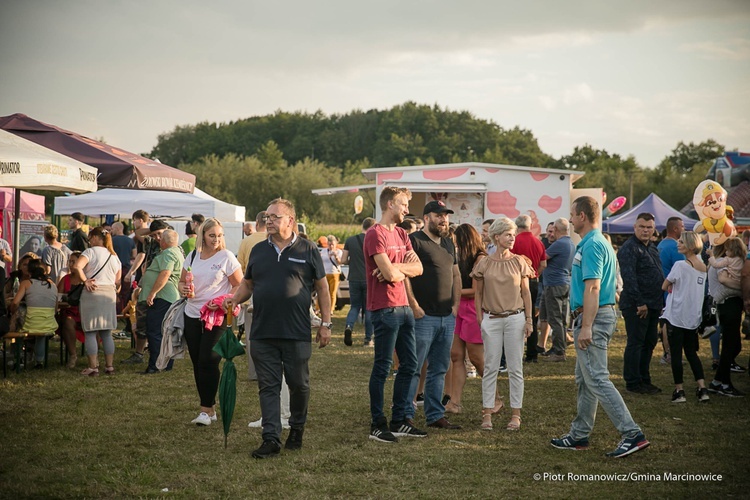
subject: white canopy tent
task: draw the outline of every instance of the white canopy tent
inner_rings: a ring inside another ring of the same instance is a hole
[[[193,194],[161,191],[133,190],[109,188],[97,192],[78,196],[55,197],[54,210],[55,214],[70,214],[76,212],[91,216],[108,215],[112,214],[125,218],[130,218],[133,212],[139,209],[146,210],[153,218],[189,219],[193,213],[199,213],[207,217],[213,217],[225,222],[245,220],[245,207],[233,205],[219,200],[196,188]]]
[[[40,190],[75,192],[80,193],[96,190],[98,169],[90,166],[8,132],[0,129],[0,186],[15,188],[15,200],[14,251],[13,262],[18,262],[20,224],[21,188],[28,188]]]
[[[97,169],[3,130],[0,130],[0,186],[5,187],[58,191],[81,192],[97,191]]]

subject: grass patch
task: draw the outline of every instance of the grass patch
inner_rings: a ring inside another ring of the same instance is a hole
[[[565,433],[575,412],[576,392],[573,376],[574,362],[526,365],[523,428],[516,434],[502,430],[510,414],[506,408],[495,420],[495,431],[480,431],[481,379],[468,379],[463,399],[464,413],[450,418],[464,428],[454,432],[432,431],[426,440],[402,440],[393,446],[367,440],[370,419],[367,387],[372,363],[372,348],[343,346],[344,311],[336,312],[333,344],[322,350],[314,349],[311,365],[311,400],[303,450],[265,461],[253,460],[248,454],[260,444],[260,430],[247,428],[247,423],[260,417],[256,383],[247,381],[245,356],[236,359],[239,373],[238,400],[228,448],[224,450],[221,424],[201,429],[189,423],[199,409],[190,360],[177,361],[173,372],[149,376],[139,375],[146,365],[130,366],[118,363],[129,355],[129,341],[117,341],[116,375],[81,378],[82,359],[76,372],[58,365],[56,344],[51,344],[50,369],[12,373],[0,383],[0,440],[4,454],[0,466],[0,490],[4,498],[131,498],[135,497],[216,498],[270,497],[275,498],[379,498],[522,497],[577,498],[647,495],[656,497],[745,496],[750,486],[747,462],[750,398],[732,399],[713,396],[708,405],[695,402],[692,382],[686,382],[687,404],[671,404],[672,381],[670,367],[652,362],[653,382],[665,390],[660,396],[641,396],[622,392],[628,407],[652,444],[648,450],[619,461],[603,457],[619,440],[619,436],[601,409],[588,452],[566,452],[549,447],[549,438]],[[645,480],[605,481],[568,480],[567,474],[622,474],[659,475],[666,473],[722,474],[721,482]],[[622,390],[623,329],[611,345],[610,366],[616,386]],[[734,374],[735,386],[750,392],[747,374]],[[700,354],[710,375],[710,347],[703,341]],[[534,480],[534,474],[563,474],[566,480]],[[499,389],[508,401],[507,376],[500,375]],[[363,341],[360,326],[354,342]],[[421,409],[416,422],[425,425]],[[392,388],[386,387],[386,405]],[[686,366],[685,380],[692,378]]]

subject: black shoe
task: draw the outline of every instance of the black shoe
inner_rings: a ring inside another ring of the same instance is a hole
[[[533,357],[527,356],[524,360],[525,363],[536,363],[538,362],[538,358],[537,357]]]
[[[441,401],[442,406],[446,406],[451,399],[450,395],[446,395],[448,394],[444,395]]]
[[[423,393],[419,393],[418,395],[417,393],[415,400],[416,406],[424,406],[424,395]]]
[[[546,353],[545,348],[538,345],[536,347],[536,352],[539,354]]]
[[[550,350],[549,350],[542,352],[539,353],[540,356],[544,356],[545,357],[550,355],[554,353],[553,352],[551,348]]]
[[[745,394],[732,386],[733,385],[715,384],[712,382],[709,386],[708,390],[711,392],[716,393],[723,396],[732,397],[744,397]]]
[[[347,325],[345,329],[344,336],[344,342],[346,346],[352,346],[353,342],[352,341],[352,327]]]
[[[684,390],[675,390],[672,395],[671,403],[682,403],[686,402],[685,394]]]
[[[414,426],[414,422],[410,419],[405,419],[405,420],[398,422],[391,421],[390,426],[390,430],[393,435],[397,437],[408,437],[423,438],[427,436],[427,433],[419,429]]]
[[[627,387],[626,385],[626,391],[638,394],[648,394],[647,390],[641,385],[637,385],[639,386]]]
[[[135,352],[130,357],[126,359],[121,361],[122,364],[138,364],[143,363],[144,359],[144,358],[143,354]]]
[[[706,388],[697,388],[696,392],[696,396],[697,396],[699,402],[705,402],[709,401],[708,389]]]
[[[265,440],[260,447],[252,452],[251,455],[253,458],[260,459],[270,458],[279,454],[281,449],[280,444],[275,441],[271,440]]]
[[[718,370],[719,364],[715,362],[712,362],[711,368],[713,372],[714,371]]]
[[[744,373],[748,370],[746,368],[739,365],[733,362],[730,366],[730,371],[734,373]]]
[[[285,449],[290,450],[297,450],[301,449],[302,445],[302,439],[304,431],[304,428],[291,428],[287,439],[285,443]]]
[[[649,383],[645,384],[642,384],[642,388],[643,387],[647,390],[647,394],[654,395],[652,394],[657,394],[662,392],[661,388]]]
[[[371,425],[371,430],[369,435],[369,439],[370,439],[385,443],[395,443],[399,440],[392,434],[388,428],[387,422],[384,418],[376,424]]]
[[[146,375],[159,373],[159,370],[150,368],[149,368],[142,372],[141,373],[141,374]]]

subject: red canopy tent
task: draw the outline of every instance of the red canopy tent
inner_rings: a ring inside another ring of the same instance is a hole
[[[12,225],[15,208],[15,189],[11,188],[0,188],[0,225],[2,225],[3,234],[3,238],[10,243],[12,249],[13,247],[13,236]],[[45,216],[45,197],[20,190],[20,220],[44,220]]]
[[[94,140],[67,130],[36,120],[23,114],[14,114],[0,118],[0,128],[21,137],[98,169],[98,188],[108,187],[193,193],[195,186],[195,176],[191,174],[158,162]]]

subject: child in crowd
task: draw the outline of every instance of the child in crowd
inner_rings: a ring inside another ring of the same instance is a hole
[[[20,305],[21,301],[25,299],[27,310],[25,322],[21,331],[26,332],[54,334],[58,328],[55,316],[57,301],[57,290],[52,281],[47,275],[41,260],[37,258],[29,261],[28,266],[29,278],[21,281],[18,291],[13,300],[11,307],[14,312]],[[45,356],[45,337],[36,337],[35,348],[36,368],[42,368]]]
[[[709,257],[709,265],[719,270],[718,275],[720,283],[730,288],[736,289],[740,289],[740,278],[745,256],[742,252],[741,240],[737,239],[729,239],[724,244],[726,257],[721,258]]]

